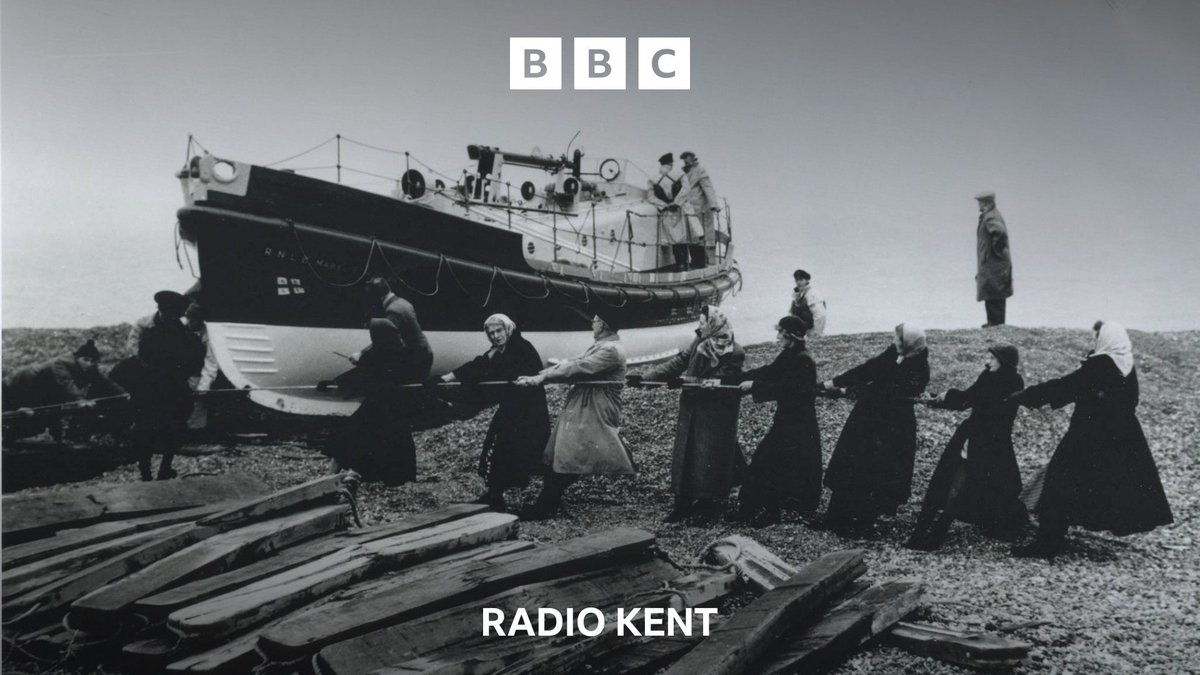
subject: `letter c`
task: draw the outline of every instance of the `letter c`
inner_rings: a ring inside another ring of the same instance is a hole
[[[669,71],[665,71],[660,68],[659,63],[660,58],[668,54],[674,57],[676,53],[674,49],[661,49],[652,56],[651,66],[656,76],[663,78],[673,78],[676,74],[674,70]]]

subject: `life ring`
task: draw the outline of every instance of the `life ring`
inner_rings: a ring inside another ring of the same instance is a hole
[[[536,186],[530,181],[526,181],[521,185],[520,194],[525,201],[530,201],[536,196]]]
[[[413,199],[419,199],[425,192],[426,185],[423,175],[416,169],[409,169],[402,175],[401,184],[402,190],[405,195]]]
[[[611,182],[620,176],[621,170],[620,163],[615,158],[607,158],[599,166],[599,173],[604,180]]]
[[[563,191],[566,195],[573,196],[579,193],[580,183],[578,179],[572,176],[573,177],[567,177],[563,182]]]

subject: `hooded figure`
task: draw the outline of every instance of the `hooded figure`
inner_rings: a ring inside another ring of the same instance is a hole
[[[625,380],[626,356],[613,317],[597,315],[591,320],[595,343],[577,357],[562,361],[531,376],[522,376],[516,381],[519,386],[537,387],[548,382],[584,382],[571,387],[545,447],[543,458],[547,473],[542,491],[536,503],[522,515],[530,520],[544,519],[553,515],[560,506],[562,494],[579,475],[600,474],[631,474],[635,472],[632,457],[619,435],[622,422],[621,392]]]
[[[1012,400],[1027,407],[1075,405],[1068,429],[1047,466],[1042,492],[1035,510],[1039,525],[1037,540],[1013,551],[1018,556],[1051,557],[1062,550],[1069,525],[1121,535],[1143,532],[1174,522],[1150,449],[1135,412],[1140,391],[1130,341],[1126,330],[1117,323],[1097,323],[1095,349],[1074,373],[1030,387],[1015,395]]]
[[[401,388],[411,373],[411,354],[400,337],[398,327],[387,319],[371,319],[368,324],[372,345],[362,351],[355,368],[337,378],[338,386],[351,394],[366,396],[352,417],[341,448],[336,455],[337,469],[355,469],[366,481],[379,481],[389,485],[399,485],[416,479],[416,451],[410,419],[405,409],[411,406],[415,397]]]
[[[757,447],[739,496],[739,517],[759,526],[778,522],[781,508],[790,508],[803,512],[812,512],[817,508],[821,495],[822,455],[820,433],[815,406],[817,379],[816,365],[805,346],[805,336],[809,327],[802,318],[787,315],[778,321],[776,338],[782,350],[770,364],[741,373],[741,389],[751,394],[755,402],[777,401],[772,426]]]
[[[916,425],[911,399],[925,390],[930,378],[925,335],[921,328],[905,323],[896,327],[893,344],[877,356],[826,383],[826,388],[850,387],[857,390],[857,403],[849,415],[830,460],[824,482],[833,492],[825,522],[830,529],[847,534],[861,534],[870,531],[879,515],[893,512],[910,498],[916,446]]]
[[[693,515],[708,521],[717,515],[717,501],[726,499],[734,483],[734,473],[745,466],[737,442],[737,427],[740,399],[739,392],[728,389],[689,387],[681,393],[672,464],[672,489],[676,502],[666,522],[676,522]],[[696,334],[690,345],[669,360],[651,369],[643,377],[632,380],[635,385],[641,381],[704,385],[739,382],[745,357],[744,349],[735,342],[732,326],[721,310],[714,306],[704,306]]]
[[[523,488],[528,484],[530,475],[541,472],[541,460],[549,435],[550,427],[545,390],[539,387],[490,386],[480,388],[476,396],[483,405],[498,405],[485,438],[478,469],[487,486],[487,492],[477,500],[501,512],[506,509],[503,494],[506,488]],[[484,327],[492,346],[488,351],[442,377],[443,382],[461,382],[467,385],[487,381],[515,382],[521,376],[535,375],[542,369],[542,359],[534,346],[520,334],[514,322],[505,314],[494,314],[485,320]]]
[[[1029,520],[1024,505],[1020,500],[1021,480],[1012,442],[1012,429],[1018,406],[1006,399],[1025,386],[1017,369],[1020,354],[1013,345],[997,345],[989,348],[989,357],[985,369],[967,390],[950,389],[933,401],[932,405],[952,410],[971,410],[971,415],[959,425],[944,451],[930,481],[916,528],[907,545],[917,550],[934,550],[941,544],[954,519],[978,525],[988,534],[1004,540],[1013,540]]]

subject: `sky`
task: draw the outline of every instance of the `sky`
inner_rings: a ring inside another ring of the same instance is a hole
[[[184,164],[188,134],[216,155],[263,165],[296,154],[335,135],[401,150],[454,175],[467,163],[465,145],[479,143],[520,151],[562,152],[574,136],[590,157],[628,157],[649,170],[663,151],[695,150],[733,211],[737,256],[748,276],[743,294],[729,301],[751,336],[762,337],[788,300],[792,268],[807,268],[829,302],[831,332],[885,330],[905,319],[939,329],[979,325],[984,313],[974,299],[975,192],[993,189],[1011,232],[1016,293],[1009,306],[1012,324],[1086,326],[1101,316],[1151,331],[1200,328],[1200,221],[1200,3],[1183,0],[913,0],[573,2],[278,1],[2,0],[0,4],[0,324],[7,328],[105,325],[134,319],[151,310],[154,291],[191,285],[188,261],[175,255],[174,222],[183,197],[173,174]],[[629,47],[629,90],[573,91],[568,67],[562,91],[509,91],[508,43],[511,36],[562,36],[567,54],[574,36],[625,36]],[[692,45],[690,91],[638,91],[634,63],[638,36],[688,36]],[[404,167],[399,157],[343,145],[343,165],[397,177]],[[284,165],[302,169],[335,164],[333,144]],[[386,191],[388,182],[347,172],[343,182]]]

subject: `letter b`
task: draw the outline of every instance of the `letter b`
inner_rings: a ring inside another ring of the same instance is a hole
[[[576,37],[574,41],[574,64],[573,69],[575,90],[622,90],[626,88],[626,38],[600,37]]]
[[[558,37],[510,37],[509,71],[510,75],[510,90],[558,90],[562,88],[562,40]]]

